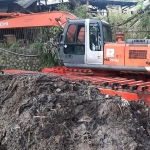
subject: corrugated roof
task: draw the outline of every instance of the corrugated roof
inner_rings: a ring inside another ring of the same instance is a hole
[[[33,3],[37,1],[38,0],[19,0],[18,2],[14,2],[16,3],[24,8],[26,8],[33,4]]]

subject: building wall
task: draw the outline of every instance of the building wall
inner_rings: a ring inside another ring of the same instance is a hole
[[[19,69],[26,70],[39,71],[43,68],[42,67],[40,60],[40,56],[36,55],[19,55],[19,54],[8,51],[1,49],[0,50],[0,68],[5,69]]]

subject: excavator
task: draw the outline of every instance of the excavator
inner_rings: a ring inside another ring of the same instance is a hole
[[[123,33],[118,32],[116,35],[118,39],[117,43],[112,43],[112,34],[110,25],[106,22],[100,20],[90,19],[86,19],[82,20],[68,20],[66,27],[63,34],[61,35],[60,48],[60,56],[63,62],[66,67],[79,68],[90,69],[94,71],[98,70],[113,71],[139,72],[148,73],[150,72],[150,61],[149,54],[150,48],[149,50],[150,39],[129,39],[125,42],[122,41]]]
[[[0,20],[0,29],[26,28],[33,27],[38,27],[55,26],[64,28],[63,32],[60,37],[59,57],[61,61],[65,67],[46,68],[41,71],[44,73],[52,73],[60,74],[62,78],[74,81],[83,80],[88,80],[91,84],[95,84],[96,87],[100,90],[102,94],[109,94],[112,96],[118,95],[128,100],[135,100],[144,99],[150,106],[150,43],[150,39],[128,39],[125,41],[123,41],[123,33],[120,32],[116,33],[117,42],[112,42],[112,35],[111,26],[107,22],[97,19],[77,19],[77,17],[72,14],[66,12],[60,11],[56,11],[52,12],[48,12],[33,14],[23,14],[19,13],[5,14],[0,14],[0,16],[6,16],[6,18]],[[4,73],[9,73],[9,70],[4,70]]]

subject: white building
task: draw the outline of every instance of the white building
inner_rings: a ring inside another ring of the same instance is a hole
[[[48,5],[56,4],[69,2],[69,0],[39,0],[38,5],[40,1],[41,4]]]

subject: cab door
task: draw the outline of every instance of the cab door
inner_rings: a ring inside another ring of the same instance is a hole
[[[80,20],[78,21],[72,21],[68,23],[67,27],[66,27],[62,36],[62,39],[60,43],[60,57],[63,62],[63,63],[74,64],[84,64],[85,46],[85,25],[84,21],[80,21]]]
[[[101,34],[102,32],[102,25],[100,20],[88,19],[86,19],[85,24],[86,29],[85,36],[85,64],[103,64],[103,34]]]

